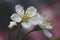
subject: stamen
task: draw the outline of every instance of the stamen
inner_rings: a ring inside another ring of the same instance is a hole
[[[26,22],[29,21],[29,17],[28,14],[22,14],[21,17],[22,17],[22,21]]]
[[[43,23],[48,25],[52,25],[51,24],[48,19],[43,19]]]

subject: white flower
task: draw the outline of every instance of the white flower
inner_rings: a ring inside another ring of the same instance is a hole
[[[28,7],[26,11],[26,13],[24,10],[22,6],[20,5],[16,5],[15,8],[16,13],[15,13],[11,16],[11,20],[13,20],[15,22],[21,22],[22,26],[26,29],[28,29],[33,25],[39,24],[37,23],[39,22],[38,19],[39,19],[37,9],[32,6]]]
[[[50,22],[49,23],[49,18],[44,18],[46,17],[40,16],[42,17],[39,24],[40,26],[40,28],[45,29],[52,29],[52,26]]]
[[[16,22],[12,21],[10,22],[8,27],[10,28],[14,28],[12,27],[17,25]]]
[[[50,22],[49,23],[49,18],[47,18],[41,15],[41,17],[39,18],[41,18],[39,23],[39,27],[43,29],[43,33],[44,33],[46,37],[51,38],[52,36],[52,35],[48,30],[48,29],[52,29],[52,26]]]

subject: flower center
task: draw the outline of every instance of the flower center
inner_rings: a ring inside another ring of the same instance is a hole
[[[28,14],[22,14],[21,18],[22,16],[22,21],[26,22],[29,21],[29,17]]]
[[[50,25],[50,21],[49,23],[48,19],[43,19],[43,23],[49,25]]]

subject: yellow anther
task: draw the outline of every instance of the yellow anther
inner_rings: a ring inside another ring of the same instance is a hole
[[[52,25],[51,24],[48,19],[43,19],[43,23],[48,25]]]
[[[22,17],[22,21],[26,22],[29,21],[29,17],[28,14],[22,14],[21,17]]]

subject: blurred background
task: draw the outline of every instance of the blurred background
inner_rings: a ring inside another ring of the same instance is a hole
[[[14,12],[15,14],[15,7],[14,9],[15,5],[19,4],[23,6],[25,9],[25,11],[27,7],[32,6],[36,7],[39,12],[41,13],[45,13],[46,16],[50,16],[52,17],[51,22],[52,22],[54,26],[53,25],[53,30],[50,30],[53,35],[53,37],[59,36],[60,34],[60,30],[59,32],[60,28],[60,0],[0,0],[0,40],[7,40],[8,38],[7,39],[8,36],[7,35],[9,30],[8,29],[9,22],[11,21],[10,17]],[[38,30],[40,31],[35,31],[30,33],[24,40],[26,39],[27,40],[51,40],[49,38],[45,37],[45,36],[42,31],[43,30]],[[11,40],[15,40],[15,37],[16,31],[18,28],[16,30],[12,32]],[[23,29],[22,31],[24,32]],[[48,14],[49,15],[47,15],[47,14]]]

